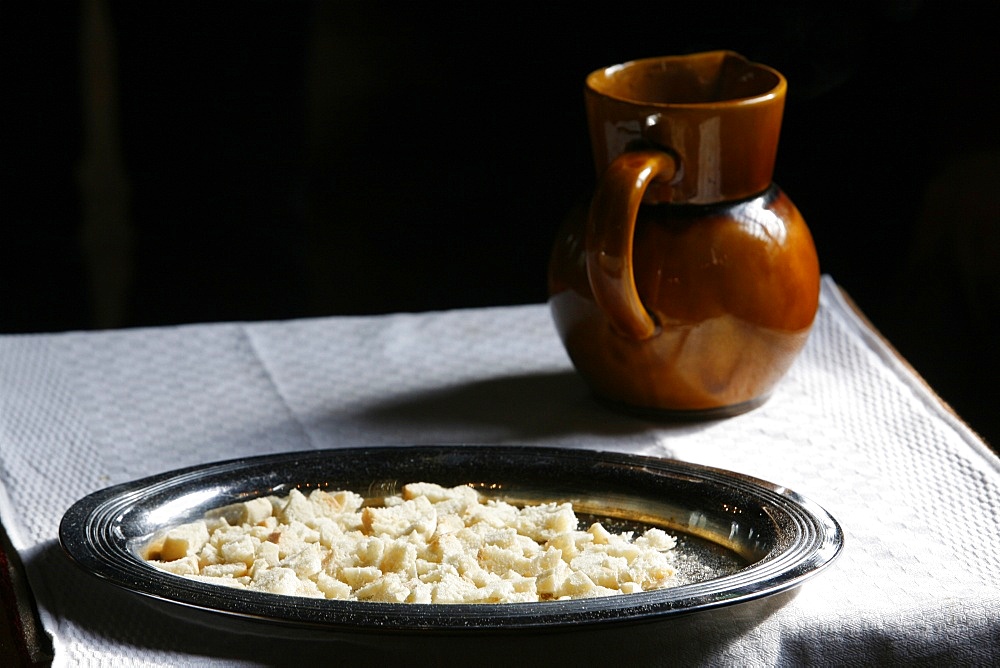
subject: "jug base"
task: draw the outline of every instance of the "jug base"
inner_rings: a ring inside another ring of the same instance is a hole
[[[769,399],[769,394],[736,404],[702,409],[672,409],[635,405],[614,400],[595,394],[596,401],[616,412],[628,414],[640,418],[656,422],[689,422],[708,421],[733,417],[753,410],[759,407]]]

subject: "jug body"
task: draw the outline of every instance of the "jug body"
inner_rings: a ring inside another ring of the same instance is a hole
[[[766,400],[805,344],[817,309],[819,289],[818,261],[810,232],[794,203],[775,185],[760,195],[738,202],[707,206],[647,205],[640,207],[635,224],[632,264],[637,294],[655,326],[651,336],[639,337],[620,331],[596,300],[587,271],[586,215],[569,217],[552,252],[549,275],[550,309],[558,333],[576,369],[599,396],[625,409],[694,417],[726,416],[749,410]]]
[[[554,246],[549,269],[550,308],[557,330],[576,369],[599,396],[629,409],[695,417],[733,414],[754,407],[767,398],[805,344],[819,303],[819,265],[811,233],[794,203],[772,182],[786,83],[780,73],[727,51],[633,61],[592,73],[586,81],[587,112],[598,182],[588,211],[569,218]]]

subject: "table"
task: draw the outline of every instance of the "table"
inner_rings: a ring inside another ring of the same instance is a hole
[[[8,554],[22,565],[41,627],[34,646],[42,659],[50,647],[53,665],[298,665],[311,660],[407,660],[414,664],[468,662],[459,652],[487,652],[488,663],[528,665],[576,652],[592,660],[750,665],[910,664],[997,665],[1000,656],[1000,460],[922,381],[854,308],[830,276],[823,280],[819,315],[807,346],[769,401],[754,411],[725,420],[684,424],[653,422],[609,411],[593,399],[573,370],[542,304],[435,312],[0,337],[0,518],[10,540]],[[63,554],[56,540],[59,518],[75,500],[105,486],[172,469],[233,457],[356,445],[484,443],[545,445],[640,453],[726,468],[788,486],[826,507],[845,527],[845,550],[830,568],[764,608],[731,606],[723,613],[682,617],[673,623],[472,641],[426,638],[417,643],[344,638],[293,643],[206,628],[169,615],[80,571]]]

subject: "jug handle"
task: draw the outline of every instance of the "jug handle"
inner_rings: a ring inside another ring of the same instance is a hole
[[[640,150],[625,152],[616,158],[601,177],[589,209],[585,243],[588,278],[595,300],[617,332],[625,337],[641,341],[657,335],[658,326],[641,302],[636,286],[633,271],[633,239],[637,214],[646,189],[653,180],[671,180],[677,172],[677,160],[667,152],[655,150]]]

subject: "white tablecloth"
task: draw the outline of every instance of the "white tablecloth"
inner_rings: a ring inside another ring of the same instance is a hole
[[[25,566],[45,631],[51,635],[56,665],[289,664],[347,656],[345,643],[293,643],[203,628],[163,613],[75,568],[57,545],[58,520],[74,501],[99,488],[171,469],[239,456],[356,445],[518,443],[624,451],[674,458],[735,470],[787,486],[822,504],[844,525],[847,543],[841,558],[768,615],[713,641],[719,622],[708,617],[688,645],[669,643],[670,627],[619,648],[608,634],[587,655],[643,663],[673,660],[734,665],[883,664],[891,662],[974,665],[1000,664],[1000,461],[948,410],[853,311],[827,276],[816,326],[804,351],[769,402],[748,414],[721,421],[678,425],[658,424],[610,412],[592,399],[567,360],[544,304],[428,313],[0,337],[0,518]],[[470,661],[524,664],[546,648],[544,636],[509,640],[502,651]],[[375,657],[408,650],[389,643],[363,647]],[[451,641],[438,639],[443,657]]]

